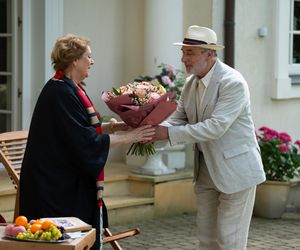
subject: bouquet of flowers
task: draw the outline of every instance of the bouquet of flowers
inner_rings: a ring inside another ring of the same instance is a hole
[[[177,106],[175,100],[176,94],[171,92],[167,94],[165,89],[161,84],[152,82],[140,81],[142,82],[132,82],[118,88],[114,88],[110,91],[103,92],[102,99],[112,111],[119,115],[126,124],[133,127],[138,127],[142,125],[157,125],[163,121],[176,110]],[[155,153],[155,149],[153,144],[133,143],[127,153],[127,154],[142,155],[150,155]]]

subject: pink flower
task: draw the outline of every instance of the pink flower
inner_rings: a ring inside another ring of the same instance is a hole
[[[265,126],[263,126],[261,127],[257,130],[267,132],[271,129]]]
[[[147,92],[148,91],[144,88],[136,88],[134,92],[134,94],[138,97],[142,98],[146,96]]]
[[[296,142],[294,143],[300,147],[300,140],[296,140],[298,141],[294,141]]]
[[[287,145],[283,144],[282,144],[278,146],[278,149],[281,151],[285,152],[289,152],[290,150],[290,149]]]
[[[150,94],[150,101],[155,100],[161,97],[160,96],[158,93],[152,92]]]
[[[172,73],[170,74],[176,75],[176,70],[174,66],[172,65],[167,65],[167,72]]]
[[[267,141],[269,140],[278,138],[279,134],[277,131],[272,129],[267,128],[264,130],[263,141]]]
[[[264,141],[268,141],[274,139],[275,138],[277,137],[275,137],[270,133],[265,133],[263,136],[262,140]]]
[[[104,102],[108,102],[111,98],[112,97],[108,94],[110,93],[105,92],[104,91],[102,95],[102,99]]]
[[[171,80],[169,77],[170,76],[162,76],[162,82],[166,85],[170,87],[174,87],[175,85]]]
[[[278,137],[280,141],[282,141],[284,143],[291,142],[292,139],[291,139],[290,135],[286,134],[288,133],[283,132],[281,133],[279,133]]]

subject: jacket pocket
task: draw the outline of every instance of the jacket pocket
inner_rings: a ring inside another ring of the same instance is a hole
[[[249,147],[245,144],[238,146],[228,150],[225,150],[223,154],[226,160],[227,159],[228,159],[239,155],[245,153],[249,151]]]

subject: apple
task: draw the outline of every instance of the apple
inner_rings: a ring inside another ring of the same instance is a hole
[[[12,236],[12,230],[15,226],[12,224],[8,224],[5,228],[5,235],[10,236]]]
[[[26,230],[24,226],[14,226],[11,230],[11,235],[15,237],[20,233],[22,233],[26,232]]]

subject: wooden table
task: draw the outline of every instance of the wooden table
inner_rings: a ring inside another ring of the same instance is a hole
[[[95,241],[96,237],[96,230],[92,229],[86,232],[85,233],[81,238],[73,239],[69,241],[62,243],[42,243],[30,242],[11,240],[4,238],[4,228],[6,227],[0,226],[0,250],[41,250],[39,249],[48,250],[87,250],[91,248]]]

